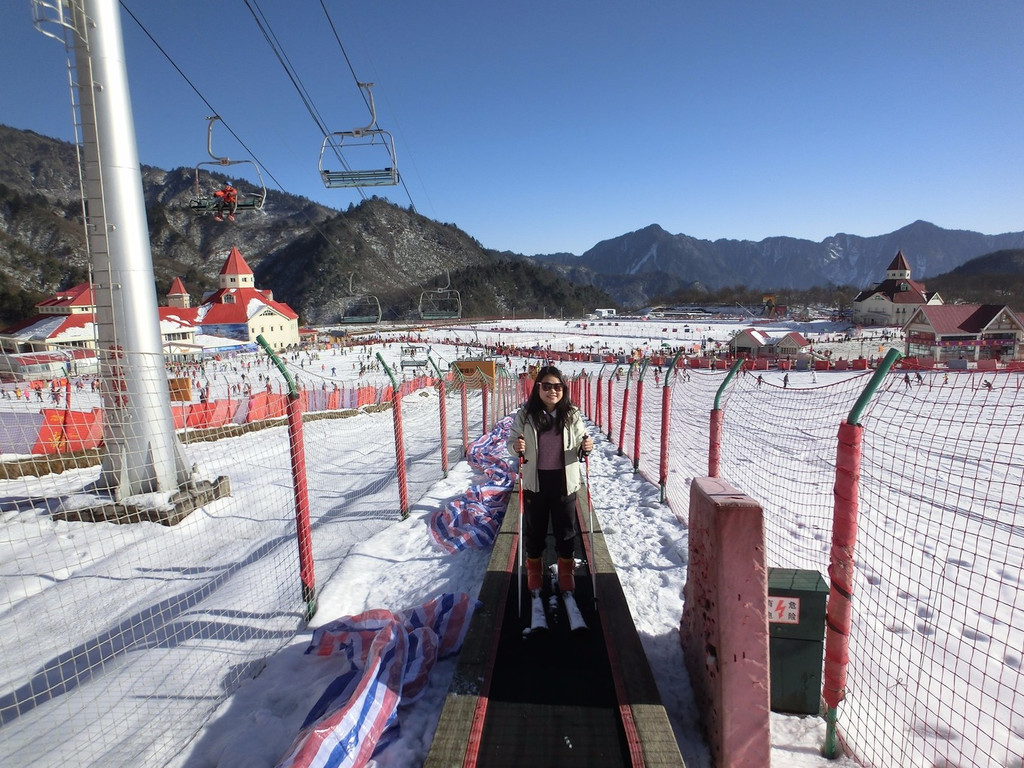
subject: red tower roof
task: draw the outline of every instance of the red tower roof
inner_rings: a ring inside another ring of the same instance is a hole
[[[252,275],[253,273],[251,269],[244,259],[237,247],[232,247],[225,263],[219,275]]]

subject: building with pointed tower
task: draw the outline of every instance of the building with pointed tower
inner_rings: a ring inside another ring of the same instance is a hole
[[[886,326],[904,326],[918,307],[925,305],[941,305],[943,301],[937,292],[928,292],[924,284],[911,279],[911,269],[901,250],[887,268],[885,279],[870,289],[861,292],[853,300],[852,318],[854,322],[863,325]]]
[[[255,344],[256,337],[261,333],[276,351],[299,344],[298,316],[288,305],[273,300],[272,291],[255,289],[253,273],[237,248],[232,248],[219,275],[219,289],[205,297],[201,307],[191,307],[190,297],[181,278],[175,278],[167,294],[167,306],[157,307],[164,352],[172,358],[196,356],[239,349]],[[91,285],[84,283],[60,292],[36,305],[40,314],[0,331],[0,353],[10,354],[48,352],[78,348],[94,351],[96,347],[95,296]]]
[[[254,274],[237,247],[232,247],[219,275],[219,289],[204,297],[200,306],[195,309],[195,322],[202,334],[236,340],[245,343],[254,343],[261,334],[275,351],[299,346],[298,315],[288,305],[274,300],[271,290],[258,290],[254,284]]]
[[[185,287],[183,282],[180,277],[175,277],[167,293],[167,306],[177,308],[186,309],[190,308],[191,304],[190,296]]]

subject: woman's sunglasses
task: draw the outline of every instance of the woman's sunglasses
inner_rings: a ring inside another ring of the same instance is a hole
[[[563,387],[562,383],[550,382],[542,382],[540,386],[543,391],[547,391],[549,392],[554,391],[558,392],[562,391]]]

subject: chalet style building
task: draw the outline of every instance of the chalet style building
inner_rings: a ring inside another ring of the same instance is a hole
[[[168,306],[158,307],[164,351],[169,355],[199,355],[204,351],[237,349],[254,343],[259,334],[277,351],[299,344],[298,316],[288,305],[273,300],[272,291],[255,289],[253,272],[237,248],[232,247],[219,276],[219,289],[206,297],[200,306],[191,308],[189,295],[180,278],[175,278],[167,295]],[[0,331],[0,352],[11,354],[43,352],[72,348],[96,350],[96,331],[93,321],[95,310],[95,295],[90,283],[82,283],[37,304],[38,315]]]
[[[761,330],[753,328],[746,328],[739,332],[730,342],[730,352],[738,356],[743,356],[751,358],[768,357],[778,358],[785,357],[794,357],[806,351],[811,343],[796,331],[773,337]]]
[[[910,317],[918,307],[926,305],[942,305],[942,300],[937,292],[928,292],[924,284],[911,279],[911,269],[903,253],[899,250],[887,269],[885,279],[870,289],[861,292],[854,298],[852,318],[855,323],[862,325],[887,326],[901,326],[906,324]]]
[[[964,368],[969,362],[994,361],[1007,362],[1024,360],[1024,321],[1005,305],[927,305],[918,308],[912,315],[904,328],[907,356],[954,366],[961,361]]]

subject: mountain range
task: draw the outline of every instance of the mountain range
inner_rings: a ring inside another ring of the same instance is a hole
[[[721,239],[715,241],[703,240],[680,234],[670,234],[657,224],[598,243],[579,257],[568,254],[536,256],[538,262],[553,266],[574,281],[586,281],[609,292],[623,305],[642,306],[654,298],[697,287],[712,290],[738,285],[781,293],[828,286],[870,287],[884,278],[886,267],[901,249],[909,261],[914,279],[922,280],[949,272],[972,259],[995,251],[1024,248],[1024,232],[989,235],[959,230],[946,230],[925,221],[917,221],[894,232],[872,237],[838,234],[819,242],[786,237],[773,237],[758,241]]]
[[[164,296],[174,277],[181,277],[196,303],[206,291],[217,288],[217,276],[230,247],[238,246],[255,273],[256,284],[292,306],[307,324],[336,323],[356,295],[375,295],[391,319],[415,317],[422,296],[448,288],[460,291],[465,316],[579,316],[603,305],[637,309],[683,289],[711,291],[738,285],[781,293],[819,286],[850,286],[852,294],[879,281],[897,250],[903,250],[918,281],[942,274],[989,253],[1024,248],[1024,232],[990,235],[942,228],[921,220],[894,232],[874,237],[839,234],[819,242],[779,236],[758,241],[721,239],[712,241],[667,232],[657,224],[598,243],[581,255],[566,254],[526,255],[486,249],[453,223],[440,223],[374,196],[342,212],[285,192],[269,191],[262,211],[240,213],[235,224],[219,223],[188,210],[195,186],[194,169],[141,167],[158,297]],[[88,272],[75,146],[28,131],[0,125],[0,319],[8,322],[31,313],[34,301],[86,279]],[[201,180],[206,194],[228,177],[213,172]],[[1019,269],[1021,264],[1004,258],[1006,269]],[[242,193],[252,189],[239,180]]]

